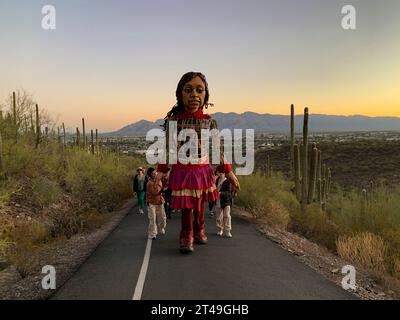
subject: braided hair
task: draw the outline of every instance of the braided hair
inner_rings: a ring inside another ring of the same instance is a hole
[[[205,106],[207,109],[210,104],[208,103],[209,97],[209,93],[208,84],[205,75],[200,72],[188,72],[183,75],[180,80],[177,86],[176,92],[176,96],[177,102],[167,114],[164,120],[164,130],[166,130],[167,122],[169,118],[184,112],[185,111],[182,97],[182,93],[184,85],[191,80],[196,77],[200,77],[203,82],[205,86],[205,97],[203,106],[200,106],[202,110]]]

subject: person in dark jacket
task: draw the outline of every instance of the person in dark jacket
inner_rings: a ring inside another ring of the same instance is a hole
[[[230,182],[225,175],[224,169],[221,165],[217,169],[218,178],[216,184],[217,188],[219,192],[219,198],[216,203],[215,210],[215,217],[217,229],[217,236],[224,236],[228,238],[232,238],[231,229],[232,231],[231,220],[231,208],[233,204],[233,193],[232,186]]]
[[[133,180],[133,196],[137,195],[137,199],[139,210],[138,214],[144,214],[145,197],[146,193],[147,176],[145,176],[144,171],[142,167],[137,168],[137,173],[135,176]]]

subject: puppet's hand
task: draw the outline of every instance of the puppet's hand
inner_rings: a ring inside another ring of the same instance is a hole
[[[240,184],[237,178],[233,172],[234,171],[230,171],[228,175],[227,176],[227,177],[230,181],[234,187],[235,191],[239,191],[240,189]]]

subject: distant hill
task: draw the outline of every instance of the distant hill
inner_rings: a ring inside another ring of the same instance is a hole
[[[337,115],[310,114],[309,119],[309,132],[334,132],[357,131],[400,131],[400,117],[371,117],[360,115],[345,116]],[[229,128],[230,129],[255,129],[255,134],[264,133],[285,133],[290,131],[290,115],[283,115],[261,114],[251,112],[247,112],[240,114],[232,112],[228,113],[217,112],[211,116],[218,122],[219,129]],[[122,136],[132,136],[145,135],[147,131],[153,128],[160,128],[164,121],[160,119],[154,122],[143,120],[133,123],[122,128],[117,131],[108,133],[109,135]],[[295,132],[302,132],[303,115],[295,115]]]

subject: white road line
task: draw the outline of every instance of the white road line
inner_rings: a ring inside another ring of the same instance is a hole
[[[138,279],[132,300],[141,300],[141,298],[144,286],[147,271],[151,252],[152,241],[153,240],[149,239],[147,241],[145,253],[142,265]]]

